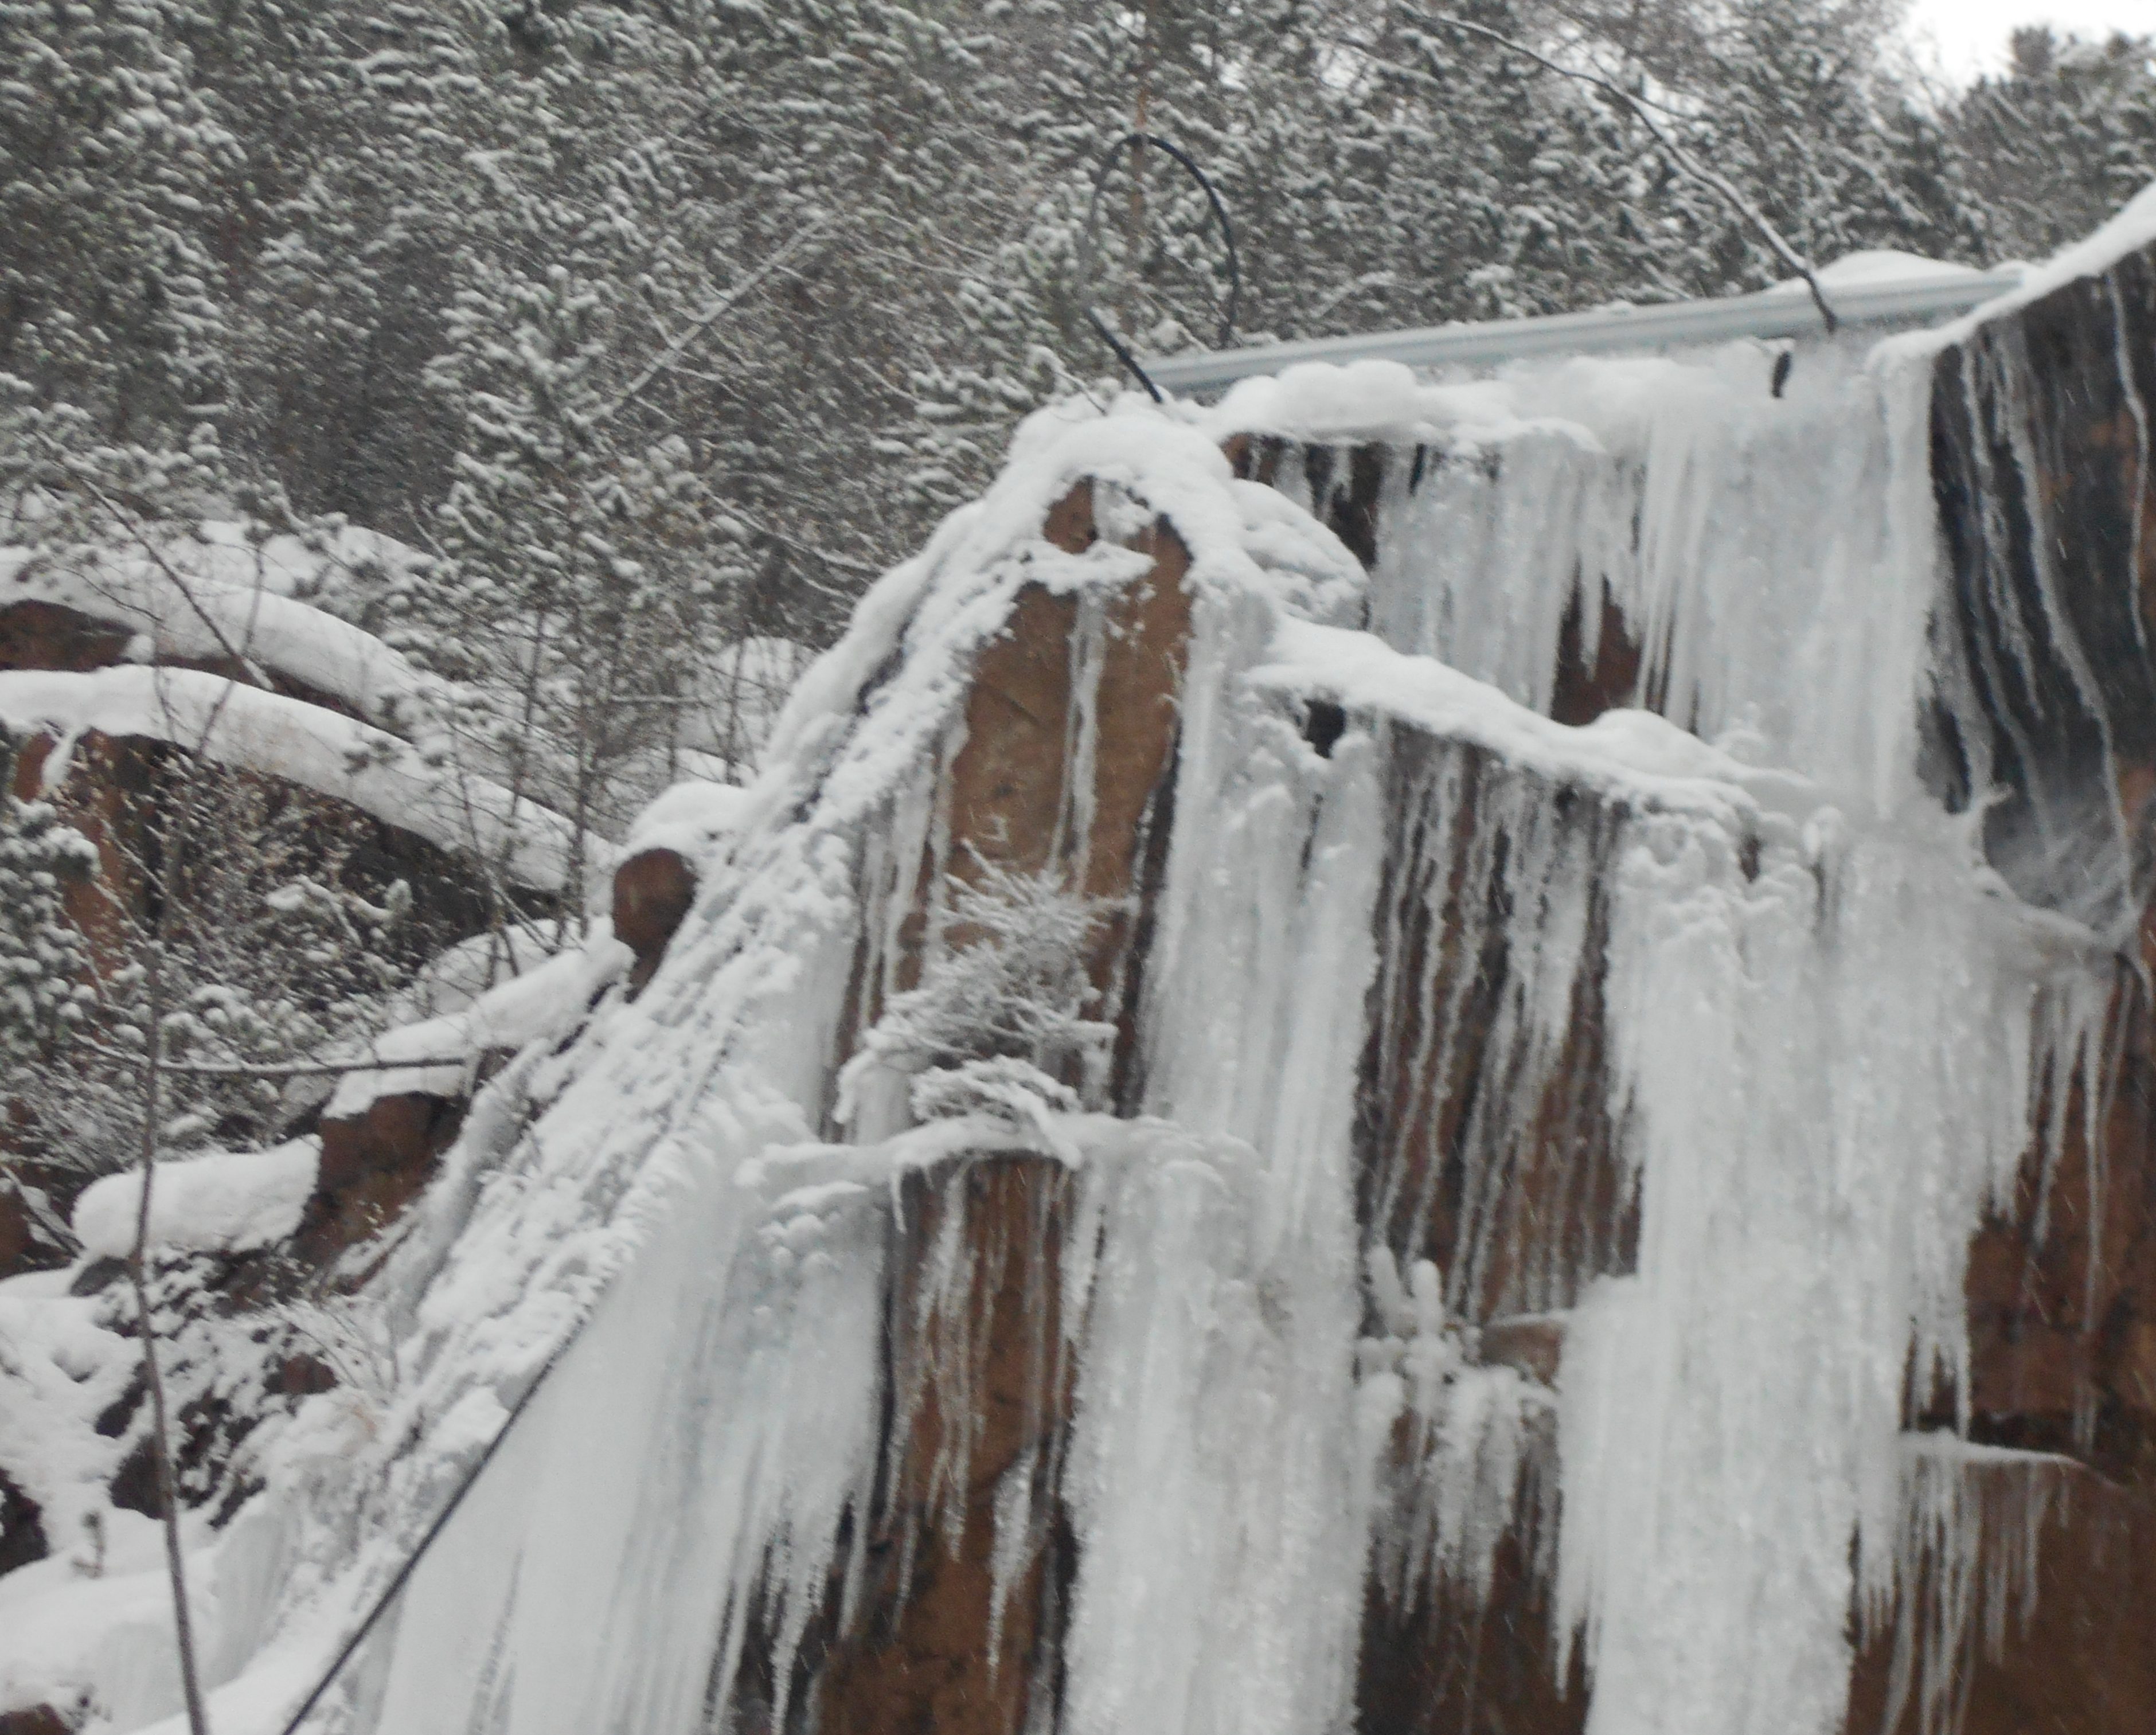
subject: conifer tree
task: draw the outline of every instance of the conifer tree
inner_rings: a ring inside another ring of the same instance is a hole
[[[2092,229],[2156,177],[2156,37],[2117,34],[2101,43],[2082,41],[2037,27],[2017,30],[2011,39],[2010,68],[2003,76],[1981,78],[1948,110],[1944,126],[1963,159],[1969,195],[1983,212],[1992,251],[1999,256],[2039,260]]]

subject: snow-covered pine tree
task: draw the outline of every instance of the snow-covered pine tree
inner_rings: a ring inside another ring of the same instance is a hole
[[[36,1141],[29,1125],[31,1104],[46,1099],[52,1070],[65,1065],[65,1049],[87,1016],[92,1000],[87,947],[65,909],[65,889],[95,872],[96,850],[83,835],[63,824],[49,803],[22,801],[0,790],[0,1186],[18,1198],[28,1234],[57,1259],[65,1249],[65,1227],[49,1193],[50,1174],[29,1158]],[[13,753],[0,753],[0,773],[12,783]]]
[[[1983,216],[1994,255],[2038,260],[2089,231],[2156,177],[2156,36],[2115,35],[2102,42],[2084,41],[2035,26],[2013,33],[2010,69],[2002,75],[1980,78],[1948,108],[1943,125],[1958,155],[1960,176]]]
[[[0,793],[0,1066],[33,1065],[49,1057],[80,1021],[90,996],[87,949],[65,907],[64,887],[95,873],[96,850],[82,834],[62,823],[50,803],[19,801],[12,793]]]
[[[1114,1026],[1086,1015],[1098,997],[1088,973],[1091,946],[1110,907],[1073,891],[1054,872],[1028,874],[977,857],[968,875],[951,876],[950,899],[918,987],[895,997],[840,1075],[839,1120],[855,1122],[868,1082],[880,1074],[908,1080],[906,1100],[914,1117],[923,1120],[977,1114],[1007,1120],[1024,1128],[1045,1130],[1050,1113],[1101,1108]]]

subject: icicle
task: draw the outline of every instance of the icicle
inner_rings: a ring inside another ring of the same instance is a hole
[[[1565,1161],[1557,1218],[1525,1223],[1515,1192],[1526,1162],[1541,1142],[1571,1137],[1578,1152],[1594,1148],[1599,1129],[1552,1125],[1545,1105],[1574,1028],[1593,1019],[1599,937],[1621,819],[1604,803],[1455,743],[1422,741],[1404,730],[1391,739],[1389,884],[1380,920],[1379,1100],[1419,1105],[1376,1178],[1375,1222],[1407,1224],[1416,1245],[1439,1175],[1446,1104],[1461,1102],[1465,1119],[1454,1136],[1465,1161],[1447,1305],[1474,1318],[1570,1306],[1584,1279],[1609,1261],[1618,1225],[1578,1193],[1594,1182],[1590,1163]],[[1602,1106],[1586,1097],[1579,1113],[1599,1116]]]
[[[1922,1735],[1953,1735],[1963,1722],[1974,1666],[1979,1655],[1999,1660],[2014,1629],[2025,1625],[2034,1613],[2043,1536],[2056,1515],[2062,1517],[2081,1469],[2071,1460],[1972,1445],[1951,1435],[1907,1435],[1901,1443],[1901,1523],[1894,1583],[1866,1598],[1866,1635],[1876,1636],[1891,1620],[1892,1637],[1885,1727],[1898,1727],[1913,1696]]]
[[[1757,350],[1743,344],[1680,360],[1584,362],[1513,370],[1505,381],[1515,419],[1424,454],[1420,480],[1384,500],[1370,594],[1370,628],[1400,649],[1435,656],[1545,714],[1552,706],[1565,619],[1575,615],[1588,666],[1596,654],[1605,593],[1644,658],[1632,703],[1647,705],[1708,739],[1743,737],[1753,753],[1838,788],[1892,805],[1907,787],[1925,623],[1933,597],[1931,562],[1909,559],[1907,506],[1928,483],[1928,468],[1904,438],[1912,393],[1869,372],[1861,340],[1812,352],[1784,398],[1764,392]]]
[[[1711,828],[1648,826],[1619,875],[1609,969],[1618,1079],[1641,1188],[1637,1276],[1602,1286],[1573,1321],[1564,1360],[1560,1616],[1583,1635],[1595,1678],[1593,1731],[1831,1732],[1847,1691],[1851,1537],[1867,1598],[1890,1579],[1900,1526],[1899,1432],[1905,1369],[1967,1376],[1964,1257],[1985,1209],[2012,1188],[2035,1106],[2030,1087],[2056,1064],[2077,1065],[2106,974],[2076,949],[2056,955],[1955,857],[1952,822],[1917,809],[1888,826],[1811,825],[1809,841],[1772,843],[1753,875]]]

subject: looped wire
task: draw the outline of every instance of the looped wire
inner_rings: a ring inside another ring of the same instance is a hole
[[[1143,131],[1132,131],[1107,146],[1096,172],[1076,263],[1086,319],[1126,369],[1136,378],[1156,403],[1165,402],[1163,395],[1129,348],[1098,313],[1093,295],[1100,203],[1108,179],[1124,152],[1152,146],[1182,168],[1203,192],[1222,235],[1229,276],[1228,289],[1214,348],[1225,348],[1232,336],[1240,291],[1240,261],[1228,208],[1214,184],[1187,151],[1163,137]]]

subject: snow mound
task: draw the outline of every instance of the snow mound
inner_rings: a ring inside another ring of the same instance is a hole
[[[270,1245],[292,1235],[316,1183],[321,1142],[311,1136],[259,1152],[218,1152],[159,1163],[151,1195],[150,1240],[157,1246],[182,1252],[234,1252]],[[100,1258],[125,1257],[134,1244],[142,1187],[139,1173],[107,1175],[83,1191],[74,1209],[73,1227],[87,1255]]]
[[[409,1093],[454,1100],[470,1091],[471,1066],[486,1053],[515,1052],[542,1038],[567,1033],[601,990],[626,969],[629,950],[613,938],[610,922],[596,921],[586,939],[482,993],[464,1009],[391,1029],[372,1041],[368,1059],[403,1064],[372,1066],[344,1075],[324,1111],[326,1119],[356,1117],[382,1096]]]
[[[624,859],[653,850],[670,850],[693,864],[741,828],[754,808],[754,799],[745,788],[716,783],[700,781],[675,784],[658,795],[634,820],[621,850]]]
[[[495,861],[515,884],[557,892],[567,886],[575,842],[572,822],[488,779],[435,763],[397,736],[313,705],[199,670],[125,665],[86,673],[0,671],[0,726],[21,733],[49,729],[62,744],[46,762],[44,779],[49,790],[65,779],[73,742],[86,731],[168,742],[234,768],[265,773],[338,798],[455,855]],[[582,846],[587,870],[595,875],[612,864],[615,849],[603,838],[588,833]]]
[[[344,703],[380,726],[408,731],[446,688],[378,638],[297,596],[320,590],[327,572],[367,563],[393,570],[418,557],[388,539],[351,529],[340,533],[332,549],[316,552],[289,535],[251,547],[237,525],[208,525],[202,542],[176,538],[150,553],[105,552],[93,558],[65,561],[21,548],[0,548],[0,607],[31,600],[61,607],[136,634],[141,660],[215,661],[238,657]]]
[[[1953,282],[1981,278],[1988,274],[1978,268],[1890,248],[1854,251],[1817,269],[1814,275],[1823,290],[1853,290],[1886,284],[1907,285],[1930,282]],[[1777,295],[1808,295],[1810,290],[1801,277],[1781,280],[1761,293]]]

